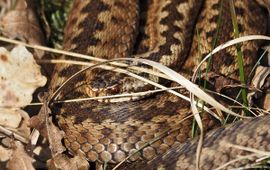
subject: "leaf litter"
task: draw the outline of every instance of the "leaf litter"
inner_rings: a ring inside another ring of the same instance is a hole
[[[0,86],[0,133],[7,135],[7,138],[14,138],[20,140],[18,141],[11,140],[11,148],[0,147],[2,151],[9,154],[0,154],[0,160],[8,161],[6,166],[10,169],[33,169],[32,162],[33,164],[33,159],[28,155],[24,149],[24,145],[20,142],[26,143],[29,139],[31,131],[28,125],[29,117],[28,113],[21,109],[31,103],[33,94],[36,89],[45,85],[47,80],[40,72],[40,66],[36,64],[32,54],[23,46],[17,46],[10,51],[10,52],[4,48],[0,46],[0,79],[1,77]],[[4,141],[2,138],[2,142]]]

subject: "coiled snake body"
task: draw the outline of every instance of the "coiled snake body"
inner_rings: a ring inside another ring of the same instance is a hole
[[[189,75],[199,60],[198,56],[204,56],[211,51],[212,44],[219,29],[216,44],[220,44],[233,38],[233,31],[228,0],[223,2],[218,0],[206,0],[204,4],[198,0],[147,0],[143,1],[133,0],[75,0],[65,31],[64,49],[71,51],[91,55],[96,57],[108,59],[134,56],[145,58],[159,62],[185,75]],[[164,92],[133,101],[123,101],[114,103],[94,101],[73,102],[54,106],[53,111],[58,114],[57,118],[59,126],[66,134],[64,141],[66,146],[72,153],[83,154],[90,161],[118,163],[154,139],[156,140],[131,157],[129,162],[141,159],[148,161],[176,146],[185,142],[191,135],[192,118],[187,118],[191,113],[189,103],[173,95]],[[59,99],[66,99],[134,92],[150,89],[148,85],[122,74],[96,69],[84,72],[78,76],[61,91]],[[235,0],[235,5],[240,35],[261,34],[266,34],[266,14],[255,1],[245,0]],[[230,48],[213,57],[211,68],[216,75],[224,76],[234,81],[238,81],[239,74],[235,57],[236,49]],[[51,91],[55,90],[69,77],[83,68],[83,66],[63,64],[56,66],[51,83]],[[245,74],[248,75],[256,60],[255,56],[259,46],[259,42],[247,42],[241,47],[245,57]],[[217,124],[209,115],[203,115],[203,123],[207,131]],[[209,165],[209,168],[219,166],[215,162],[210,164],[207,155],[202,164]],[[182,155],[178,148],[174,161],[179,157],[191,156],[184,150]],[[166,84],[168,83],[153,76],[148,76],[151,80]],[[176,162],[170,164],[170,168],[182,168]],[[196,21],[196,36],[192,38]],[[222,21],[218,30],[218,20]],[[212,132],[210,136],[217,135]],[[192,169],[193,165],[186,167]],[[233,131],[237,128],[232,126]],[[231,154],[227,160],[231,159]]]

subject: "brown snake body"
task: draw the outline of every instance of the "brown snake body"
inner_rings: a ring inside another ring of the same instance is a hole
[[[226,169],[232,169],[238,167],[244,167],[254,162],[264,154],[262,153],[258,154],[259,151],[270,151],[270,145],[269,143],[270,139],[270,133],[269,126],[270,116],[268,115],[266,116],[260,117],[248,120],[244,122],[239,121],[228,126],[216,129],[206,134],[201,155],[200,168],[203,169],[213,169],[217,168]],[[150,162],[149,161],[148,165],[142,164],[135,164],[123,169],[188,169],[192,170],[196,168],[196,161],[195,157],[198,144],[198,139],[189,141],[182,145],[171,148],[166,154],[159,156]],[[242,146],[247,148],[237,148],[237,146]],[[257,152],[247,149],[257,149]],[[247,155],[248,159],[244,157]]]
[[[217,29],[217,22],[220,11],[220,0],[206,1],[201,12],[201,1],[195,0],[150,0],[146,1],[124,0],[89,0],[83,1],[75,0],[66,28],[64,48],[71,51],[108,59],[122,57],[128,57],[133,54],[137,57],[141,57],[160,62],[180,73],[189,74],[198,62],[199,53],[197,49],[200,45],[202,56],[210,52],[213,39]],[[192,118],[184,119],[191,114],[189,103],[171,94],[165,92],[151,96],[135,101],[125,101],[113,103],[90,101],[68,103],[53,106],[54,112],[58,114],[57,118],[59,126],[66,134],[64,141],[68,149],[75,154],[82,154],[90,161],[118,163],[154,139],[156,140],[131,157],[128,162],[136,161],[140,159],[151,160],[157,156],[162,155],[168,150],[186,141],[191,135]],[[104,71],[100,69],[96,69],[81,74],[65,87],[61,92],[58,99],[65,99],[112,94],[124,93],[149,89],[145,84],[121,74],[110,71]],[[243,0],[236,0],[235,4],[240,35],[259,34],[266,34],[266,16],[264,12],[255,1]],[[238,81],[238,71],[234,48],[230,48],[213,58],[212,71],[217,75],[226,76],[234,81]],[[231,19],[228,1],[223,2],[221,20],[225,23],[221,24],[219,37],[216,44],[220,44],[233,38]],[[51,83],[51,91],[55,90],[69,77],[84,67],[64,64],[56,67]],[[255,55],[259,46],[258,42],[243,43],[242,48],[245,58],[245,70],[247,76],[256,60]],[[216,125],[214,120],[208,115],[203,115],[203,121],[206,130],[212,128]],[[199,43],[198,37],[194,36],[192,43],[193,27],[200,11],[200,14],[196,25],[197,33],[201,39]],[[178,156],[186,157],[190,153],[177,150]],[[157,82],[164,82],[153,76],[148,77]],[[191,53],[188,52],[192,42]],[[255,23],[259,21],[261,25]],[[213,167],[218,166],[213,163]]]

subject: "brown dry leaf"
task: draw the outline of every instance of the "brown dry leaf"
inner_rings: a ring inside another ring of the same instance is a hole
[[[15,109],[9,108],[1,108],[0,111],[0,125],[16,133],[21,135],[26,138],[28,138],[30,135],[30,128],[28,127],[29,115],[24,111],[23,110],[14,108]]]
[[[54,125],[52,121],[52,118],[50,117],[47,122],[47,129],[49,129],[48,132],[48,138],[51,151],[53,156],[58,154],[64,152],[66,149],[61,142],[62,138],[63,140],[64,134],[63,132],[59,130],[59,128]]]
[[[252,85],[255,89],[259,89],[263,90],[268,88],[270,87],[263,87],[266,86],[270,86],[268,85],[270,82],[268,82],[270,78],[269,79],[270,73],[270,67],[257,66],[256,71],[252,81]],[[251,105],[252,104],[252,100],[255,100],[252,98],[257,98],[256,101],[257,103],[261,103],[262,106],[261,107],[269,111],[270,109],[270,96],[269,92],[266,91],[268,90],[266,90],[262,93],[267,93],[269,94],[263,94],[266,96],[262,99],[261,93],[259,93],[256,91],[252,92],[248,94],[248,98]],[[260,100],[257,100],[258,99]]]
[[[22,46],[17,46],[10,52],[4,48],[0,46],[0,91],[1,89],[0,98],[0,107],[10,107],[15,108],[23,107],[31,103],[32,99],[32,95],[36,88],[41,87],[45,85],[47,80],[46,77],[42,76],[40,71],[40,67],[35,61],[32,54],[28,52],[26,48]]]
[[[270,93],[266,94],[266,95],[263,101],[263,107],[269,114],[270,110]]]
[[[0,17],[1,19],[4,15],[5,16],[6,13],[12,9],[12,7],[14,7],[15,2],[16,4],[16,0],[0,0],[0,8],[1,6],[0,13]]]
[[[270,10],[270,1],[268,0],[257,0],[257,2],[267,9],[268,9],[269,12]]]
[[[11,136],[16,139],[20,140],[22,142],[27,143],[29,139],[31,132],[30,128],[28,125],[29,119],[30,119],[29,115],[25,111],[18,109],[0,109],[8,111],[3,115],[6,117],[1,117],[3,114],[2,115],[0,111],[0,119],[6,119],[5,123],[4,125],[0,125],[2,126],[6,129],[5,130],[4,132],[2,128],[1,131],[1,132],[7,134],[5,135]],[[16,119],[18,119],[18,121],[15,123],[20,123],[15,127],[11,127],[11,125],[16,124],[12,121],[16,121]],[[13,118],[16,116],[20,118],[21,119],[16,118]],[[15,116],[11,115],[9,114],[15,114]],[[14,111],[14,113],[11,112]]]
[[[7,164],[7,168],[10,170],[34,170],[34,168],[32,164],[34,161],[34,159],[29,156],[26,152],[23,145],[18,141],[15,141],[14,144],[14,150],[10,159]]]
[[[264,47],[262,48],[268,52],[266,58],[265,56],[262,60],[263,65],[268,66],[270,66],[270,45]]]
[[[8,12],[0,21],[0,27],[3,34],[9,38],[13,39],[18,38],[23,41],[31,44],[40,45],[44,45],[45,43],[44,39],[45,41],[44,35],[42,31],[33,6],[32,7],[33,1],[32,3],[28,0],[18,0],[16,6],[17,7],[13,10]],[[38,56],[39,60],[42,56],[44,52],[38,51]]]
[[[0,95],[0,125],[7,129],[3,132],[9,135],[15,132],[14,136],[16,139],[20,138],[17,134],[21,135],[26,138],[28,138],[30,134],[30,129],[27,125],[29,118],[28,114],[18,108],[24,107],[32,102],[32,95],[35,90],[39,87],[44,86],[47,80],[46,77],[42,76],[40,70],[40,66],[36,64],[32,54],[28,52],[26,48],[22,46],[14,47],[11,52],[7,51],[4,47],[0,47],[0,88],[1,92]]]
[[[270,67],[257,66],[255,74],[252,81],[253,88],[254,86],[257,89],[261,89],[265,83],[266,79],[270,74]]]
[[[23,111],[19,109],[20,110],[16,109],[10,109],[2,108],[0,111],[0,125],[3,126],[11,128],[17,128],[19,125],[22,119],[22,117],[20,113],[20,112],[24,112]]]
[[[47,104],[47,94],[42,95],[44,96],[39,96],[40,101],[43,103],[44,103],[38,115],[37,116],[33,116],[30,120],[30,126],[35,128],[38,129],[42,136],[46,138],[49,142],[50,147],[52,154],[53,158],[56,155],[60,154],[66,150],[64,146],[62,145],[61,140],[63,139],[64,135],[65,134],[61,131],[53,124],[52,119],[49,115],[51,112]]]
[[[30,127],[29,126],[29,122],[30,118],[28,114],[28,113],[23,111],[23,112],[20,113],[22,117],[22,120],[20,125],[16,130],[17,133],[26,138],[29,139],[29,137],[31,133]]]
[[[267,79],[266,77],[265,82],[263,86],[262,87],[263,92],[265,95],[263,99],[262,100],[262,108],[265,109],[269,114],[270,110],[270,73],[269,73]],[[268,67],[269,72],[270,72],[270,67]]]
[[[49,114],[46,114],[44,113],[49,111],[49,108],[42,107],[40,111],[39,110],[39,114],[34,116],[30,118],[29,122],[29,126],[38,130],[41,135],[45,138],[48,139],[48,134],[47,129],[48,131],[46,124],[46,119],[47,119],[49,118],[45,118],[49,116]]]
[[[4,162],[9,160],[12,154],[12,150],[4,147],[0,145],[0,162]]]
[[[47,162],[47,164],[50,170],[54,170],[58,169],[63,170],[87,170],[91,167],[90,166],[87,160],[80,156],[76,156],[73,158],[69,158],[65,155],[61,154],[59,154]]]

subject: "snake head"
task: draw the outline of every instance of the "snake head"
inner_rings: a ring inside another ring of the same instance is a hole
[[[117,73],[112,71],[103,70],[99,70],[87,80],[88,84],[86,92],[88,96],[95,97],[99,97],[101,98],[97,100],[99,101],[106,102],[115,102],[132,101],[140,99],[144,97],[145,96],[140,96],[130,95],[130,93],[142,92],[151,89],[151,85],[148,85],[148,84],[134,78],[133,78],[121,73]],[[113,96],[116,95],[117,97],[110,98],[106,98],[106,96]],[[127,96],[120,96],[122,95],[129,95]]]

